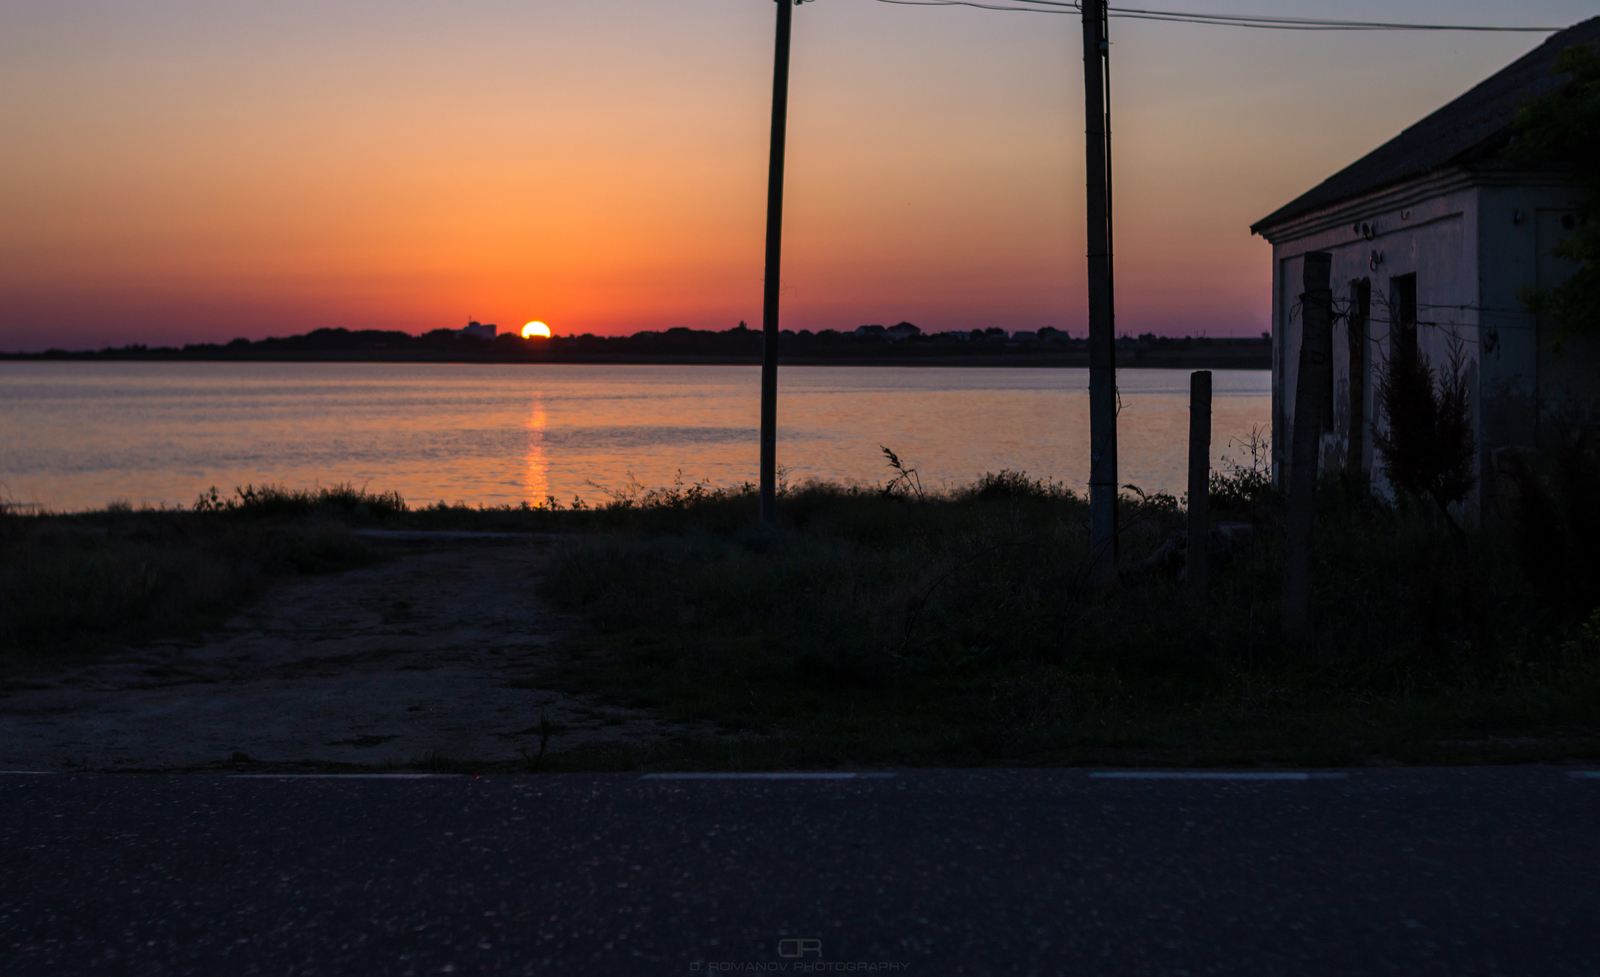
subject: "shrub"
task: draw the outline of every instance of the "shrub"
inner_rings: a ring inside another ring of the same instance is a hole
[[[1518,552],[1524,572],[1542,594],[1569,613],[1585,614],[1600,604],[1600,517],[1595,501],[1600,495],[1600,437],[1594,424],[1578,424],[1558,432],[1559,445],[1540,462],[1519,472],[1516,535]]]
[[[1477,451],[1471,423],[1468,377],[1462,340],[1452,334],[1446,370],[1438,375],[1424,354],[1392,356],[1381,371],[1376,393],[1387,426],[1374,431],[1373,441],[1389,481],[1397,490],[1432,499],[1457,535],[1462,531],[1448,510],[1451,505],[1463,501],[1476,483]]]
[[[282,486],[268,484],[258,488],[251,484],[237,489],[233,498],[222,497],[214,486],[197,498],[192,508],[197,512],[223,513],[252,518],[302,517],[320,513],[348,517],[390,518],[408,512],[408,506],[398,492],[371,493],[348,484],[310,489],[289,489]]]

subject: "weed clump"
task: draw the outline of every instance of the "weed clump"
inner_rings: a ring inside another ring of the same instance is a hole
[[[409,510],[405,500],[396,492],[374,493],[346,484],[310,489],[294,489],[268,484],[258,488],[253,485],[237,488],[233,497],[222,496],[214,486],[199,496],[193,506],[195,512],[217,513],[251,519],[298,518],[319,515],[344,519],[383,520],[405,514]]]

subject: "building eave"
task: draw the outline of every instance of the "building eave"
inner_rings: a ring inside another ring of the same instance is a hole
[[[1320,234],[1339,227],[1356,223],[1419,204],[1428,200],[1474,187],[1503,186],[1559,187],[1575,185],[1570,175],[1557,171],[1520,170],[1502,166],[1481,166],[1477,167],[1450,167],[1277,221],[1258,223],[1250,231],[1276,245]]]

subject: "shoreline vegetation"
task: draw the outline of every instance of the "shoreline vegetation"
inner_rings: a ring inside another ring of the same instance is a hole
[[[461,330],[440,329],[418,336],[398,331],[322,329],[298,336],[153,348],[142,344],[77,351],[53,349],[40,353],[0,353],[0,360],[138,361],[555,363],[618,364],[753,365],[760,361],[762,334],[742,324],[723,332],[682,328],[613,337],[586,335],[526,339],[510,333],[490,337]],[[1006,333],[998,329],[923,334],[908,322],[886,329],[877,325],[850,331],[783,331],[779,344],[780,364],[791,365],[1088,367],[1087,341],[1052,329]],[[1271,369],[1270,338],[1159,337],[1147,334],[1121,337],[1117,344],[1119,366],[1126,368],[1221,369]]]
[[[1280,629],[1283,504],[1259,462],[1213,475],[1212,581],[1206,601],[1194,600],[1181,578],[1182,499],[1130,489],[1121,499],[1120,580],[1108,594],[1089,587],[1085,500],[1063,486],[1005,470],[949,492],[923,491],[912,469],[889,452],[891,476],[883,485],[783,485],[777,531],[753,525],[753,488],[630,486],[599,502],[492,508],[440,505],[413,509],[397,496],[350,489],[210,491],[189,509],[0,515],[0,682],[36,682],[115,647],[160,636],[194,637],[282,578],[337,571],[380,558],[355,531],[364,528],[555,534],[549,571],[536,596],[575,624],[528,687],[575,692],[725,735],[643,748],[563,751],[557,735],[539,769],[785,769],[935,765],[1323,765],[1554,762],[1600,759],[1600,581],[1589,549],[1597,467],[1592,449],[1523,484],[1519,503],[1499,522],[1460,536],[1423,500],[1379,501],[1338,478],[1324,484],[1317,515],[1312,637],[1291,643]],[[446,756],[417,761],[429,770],[463,767]]]

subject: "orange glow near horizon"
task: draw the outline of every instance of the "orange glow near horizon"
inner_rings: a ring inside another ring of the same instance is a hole
[[[772,5],[736,0],[509,5],[489,0],[392,8],[366,0],[237,7],[167,0],[134,9],[111,0],[70,4],[22,4],[0,14],[0,158],[6,219],[0,222],[0,350],[253,339],[337,326],[422,332],[455,325],[468,311],[484,322],[515,322],[530,307],[571,334],[613,335],[683,326],[718,330],[761,319]],[[986,327],[1084,329],[1081,81],[1074,19],[863,3],[807,4],[796,12],[785,204],[782,328],[818,330],[908,319],[928,331]],[[1247,226],[1539,42],[1535,35],[1316,37],[1117,21],[1116,139],[1118,331],[1257,335],[1269,317],[1270,250]],[[1579,0],[1530,0],[1547,20],[1562,22]],[[1337,89],[1339,101],[1307,114],[1307,99]]]
[[[521,331],[521,335],[523,339],[534,338],[548,338],[552,335],[548,326],[542,322],[534,321],[526,324]]]

